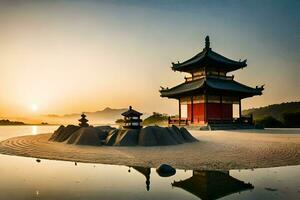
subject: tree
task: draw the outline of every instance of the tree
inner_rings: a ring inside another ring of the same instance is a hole
[[[283,116],[283,121],[285,126],[291,128],[300,128],[300,112],[296,112],[292,113],[284,113]]]
[[[114,122],[117,124],[123,124],[125,122],[124,119],[118,119]]]
[[[279,128],[283,127],[283,123],[280,121],[271,116],[268,116],[264,118],[259,120],[255,120],[255,125],[257,126],[261,126],[267,128]]]

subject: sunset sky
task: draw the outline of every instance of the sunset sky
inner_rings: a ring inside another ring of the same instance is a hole
[[[123,108],[131,105],[143,112],[154,112],[177,113],[177,101],[159,97],[160,86],[173,86],[182,82],[186,74],[171,71],[171,62],[183,61],[195,55],[203,49],[205,36],[210,35],[212,50],[234,60],[247,59],[248,67],[234,72],[235,80],[253,87],[265,84],[264,95],[247,99],[242,101],[243,109],[290,101],[300,101],[300,83],[299,79],[300,69],[300,1],[176,1],[83,1],[18,1],[7,1],[1,0],[0,6],[0,117],[28,117],[39,114],[59,114],[101,110],[106,107]]]

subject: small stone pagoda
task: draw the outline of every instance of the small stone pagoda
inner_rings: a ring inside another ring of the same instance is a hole
[[[77,120],[80,122],[79,125],[81,127],[88,127],[89,125],[87,122],[89,121],[86,119],[86,115],[83,113],[82,112],[81,119]]]
[[[140,116],[143,114],[133,109],[132,110],[132,106],[129,106],[129,110],[123,113],[122,112],[122,116],[124,116],[124,124],[123,128],[128,129],[138,129],[142,128],[141,124],[142,120],[141,121]]]

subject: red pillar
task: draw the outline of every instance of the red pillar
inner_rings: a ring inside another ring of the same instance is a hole
[[[207,95],[205,91],[204,96],[204,123],[207,123],[208,122],[207,115]]]
[[[241,98],[239,96],[239,118],[240,124],[242,122],[241,119],[242,116],[241,111]]]
[[[181,118],[181,105],[180,98],[178,99],[179,105],[179,124],[180,126]]]
[[[220,116],[222,122],[223,120],[223,98],[221,94],[220,96]]]
[[[194,107],[193,100],[193,96],[191,96],[191,123],[195,122],[194,121]]]

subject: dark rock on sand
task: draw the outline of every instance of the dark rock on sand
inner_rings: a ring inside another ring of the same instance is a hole
[[[174,131],[167,127],[152,126],[148,126],[148,127],[142,129],[140,133],[139,141],[139,145],[146,146],[151,146],[170,145],[180,144],[183,142],[177,142],[173,137]]]
[[[72,125],[68,125],[67,127],[61,126],[56,130],[50,138],[49,140],[51,141],[60,142],[65,142],[68,144],[90,145],[101,145],[102,141],[106,139],[110,130],[113,130],[114,128],[107,126],[103,126],[93,127],[91,126],[87,127],[83,127]]]
[[[118,131],[120,130],[116,129],[111,131],[110,131],[105,141],[105,144],[109,146],[113,146],[116,140],[117,134],[118,136]]]
[[[180,131],[186,143],[187,142],[194,142],[199,141],[197,139],[192,136],[189,132],[188,130],[183,127],[182,128],[181,126]]]
[[[163,164],[159,166],[156,170],[157,173],[162,177],[166,177],[173,176],[176,172],[176,168],[175,170],[172,166],[165,164]]]
[[[79,127],[71,125],[65,127],[61,126],[58,130],[56,130],[50,139],[51,141],[64,142],[64,140],[67,144],[90,145],[94,145],[98,146],[103,144],[109,146],[153,146],[174,145],[198,141],[184,128],[180,128],[180,129],[175,126],[169,127],[150,126],[140,129],[116,129],[108,126],[94,127]]]
[[[123,129],[119,130],[115,141],[114,146],[136,146],[138,143],[139,130],[137,129],[130,129],[126,130]]]
[[[194,142],[198,140],[191,136],[189,132],[184,128],[183,127],[179,129],[175,126],[169,127],[149,126],[147,127],[142,129],[140,132],[138,145],[145,146],[153,146],[170,145],[183,144],[181,143]]]
[[[93,127],[81,127],[80,129],[73,133],[70,137],[66,142],[68,144],[84,145],[101,146],[101,141],[99,138],[100,130]]]
[[[66,141],[74,132],[80,129],[80,127],[79,126],[71,125],[66,126],[68,127],[61,126],[56,130],[49,140],[51,141],[62,142]]]

